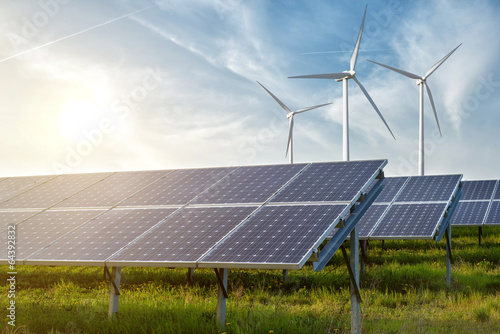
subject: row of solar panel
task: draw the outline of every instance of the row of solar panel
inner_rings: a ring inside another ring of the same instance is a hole
[[[360,220],[358,224],[359,232],[359,238],[363,240],[370,239],[389,239],[393,238],[402,239],[416,238],[421,239],[432,239],[436,237],[438,231],[446,227],[441,225],[452,201],[459,190],[462,175],[441,175],[437,176],[391,177],[380,180],[382,190],[377,197],[374,202]]]
[[[451,219],[452,226],[471,226],[494,225],[500,225],[500,180],[482,180],[480,181],[463,181],[463,187],[462,196],[456,210]]]
[[[271,268],[299,268],[346,214],[362,192],[366,191],[388,161],[342,162],[305,165],[260,166],[225,169],[226,177],[192,202],[206,203],[201,198],[211,198],[208,203],[258,201],[257,204],[248,205],[163,207],[164,199],[181,198],[187,203],[194,190],[186,186],[206,188],[211,181],[203,184],[203,178],[192,177],[201,174],[207,176],[208,169],[161,172],[138,172],[146,175],[168,173],[157,181],[137,182],[148,187],[131,187],[144,189],[129,198],[140,198],[141,194],[152,194],[142,207],[125,208],[92,208],[96,202],[84,209],[56,209],[60,204],[44,210],[0,210],[0,221],[8,225],[16,224],[17,240],[17,260],[30,264],[60,264],[103,265],[105,260],[112,264],[143,266],[211,266]],[[35,199],[33,193],[41,194],[48,189],[57,189],[57,199],[81,186],[80,178],[98,180],[67,199],[81,204],[85,194],[91,195],[99,189],[106,195],[98,197],[104,201],[122,191],[121,197],[131,193],[119,182],[112,182],[117,188],[111,188],[110,180],[115,174],[124,181],[128,178],[117,173],[103,177],[104,174],[69,175],[64,182],[56,177],[2,203],[20,203],[12,200],[23,198]],[[171,179],[171,184],[164,181],[176,172],[178,176]],[[261,203],[272,197],[272,206]],[[7,233],[2,233],[3,243],[7,242]],[[306,205],[299,202],[321,202]],[[279,204],[294,201],[296,204]],[[74,180],[77,187],[67,180]],[[191,174],[184,179],[180,175]],[[161,186],[169,188],[167,193]]]
[[[293,180],[291,184],[270,201],[275,202],[350,202],[365,187],[366,179],[357,177],[381,166],[382,161],[365,161],[348,163],[326,163],[235,167],[157,171],[127,172],[49,176],[7,178],[0,181],[0,209],[92,208],[169,206],[182,206],[188,204],[261,204],[266,202],[283,187]]]

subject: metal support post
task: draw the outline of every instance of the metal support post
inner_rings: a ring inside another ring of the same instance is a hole
[[[478,244],[481,245],[482,241],[482,226],[478,227]]]
[[[445,232],[446,238],[446,280],[448,288],[451,287],[451,265],[452,261],[451,244],[451,224],[449,224]]]
[[[361,253],[360,262],[360,272],[362,276],[364,276],[366,272],[367,252],[368,241],[367,240],[363,240],[359,242],[360,246]]]
[[[288,280],[288,271],[289,270],[285,269],[283,271],[283,281],[285,284]]]
[[[188,268],[187,277],[188,283],[192,283],[192,282],[194,278],[194,268]]]
[[[352,231],[350,237],[350,265],[352,272],[353,279],[351,279],[351,334],[361,334],[360,321],[360,307],[361,297],[359,291],[359,238],[358,227],[355,227]]]
[[[111,273],[110,273],[108,269],[106,265],[104,268],[105,272],[105,277],[108,276],[110,280],[110,285],[109,283],[110,291],[109,297],[110,297],[108,313],[108,318],[111,320],[114,315],[118,312],[119,298],[120,293],[119,289],[121,277],[121,267],[113,267]]]
[[[228,268],[222,268],[220,269],[214,268],[217,278],[219,287],[218,291],[217,308],[217,323],[220,330],[224,331],[225,326],[226,310],[226,301],[228,297],[227,291],[228,277]]]

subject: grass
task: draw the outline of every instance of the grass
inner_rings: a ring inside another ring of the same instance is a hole
[[[445,243],[429,241],[386,241],[384,247],[380,241],[370,242],[366,274],[361,278],[362,308],[362,333],[500,333],[500,227],[484,228],[483,244],[477,245],[477,228],[453,228],[453,245],[452,288],[447,288],[445,280]],[[187,269],[145,268],[123,268],[119,313],[110,323],[107,318],[109,295],[108,284],[103,279],[102,268],[17,266],[16,328],[7,325],[7,311],[4,306],[4,333],[221,333],[216,324],[217,283],[213,270],[196,269],[193,283],[187,283]],[[229,270],[229,289],[225,333],[349,333],[350,323],[349,277],[340,251],[323,271],[315,273],[309,263],[300,271],[291,271],[287,283],[282,282],[281,271]],[[8,306],[7,287],[5,283],[0,289],[0,305]],[[0,267],[0,278],[6,283],[8,267]]]

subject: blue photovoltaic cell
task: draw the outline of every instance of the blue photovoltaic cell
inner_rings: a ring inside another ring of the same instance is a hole
[[[232,167],[230,168],[218,168],[192,169],[176,170],[142,190],[135,195],[121,203],[120,206],[137,206],[160,205],[185,205],[210,187],[218,182],[227,175],[237,169]]]
[[[30,212],[32,217],[17,225],[16,226],[16,260],[23,260],[32,254],[47,246],[59,238],[104,212],[103,210],[88,210],[62,211],[50,210],[39,213],[33,216],[34,212]],[[1,234],[4,239],[5,235]]]
[[[218,204],[241,203],[263,203],[266,201],[290,180],[306,166],[305,164],[288,164],[286,165],[249,166],[241,167],[222,181],[222,182],[210,189],[194,201],[195,204]]]
[[[172,171],[159,171],[120,172],[115,173],[101,181],[85,189],[56,205],[55,207],[111,207],[116,205],[125,199],[133,195],[148,185]]]
[[[6,201],[0,204],[0,208],[15,209],[20,208],[43,209],[49,208],[76,193],[109,176],[112,173],[95,173],[91,174],[83,174],[61,175],[54,178]]]
[[[461,200],[490,200],[492,197],[496,182],[496,180],[483,180],[481,181],[463,181],[463,186],[462,191]]]
[[[455,226],[460,225],[466,225],[470,226],[475,225],[482,225],[485,216],[489,205],[489,201],[468,202],[464,202],[460,200],[450,220],[451,224]]]
[[[152,227],[165,219],[176,210],[171,208],[163,209],[113,209],[101,215],[95,219],[70,233],[52,244],[42,251],[30,257],[29,260],[38,261],[71,261],[78,262],[82,261],[99,262],[103,261],[144,233]]]
[[[444,214],[447,204],[439,204],[408,204],[392,205],[386,213],[382,222],[374,230],[371,237],[389,237],[402,238],[423,237],[432,238],[434,230]]]
[[[350,202],[354,200],[356,195],[360,193],[363,187],[368,184],[368,181],[379,173],[385,163],[384,159],[375,161],[359,161],[328,163],[317,163],[313,164],[306,169],[292,182],[275,197],[270,202],[333,202],[337,201]]]
[[[381,191],[373,203],[388,203],[392,202],[405,183],[408,179],[408,177],[388,177],[379,181],[381,184],[382,189]]]
[[[435,176],[417,176],[411,177],[398,197],[395,202],[422,202],[449,201],[454,191],[461,179],[461,175],[439,175]]]
[[[230,264],[247,263],[258,264],[256,263],[269,264],[277,263],[288,264],[300,264],[316,245],[327,231],[338,222],[339,216],[346,207],[345,205],[294,205],[290,206],[268,206],[263,208],[242,225],[211,252],[200,263],[226,263]]]
[[[116,263],[121,261],[136,262],[194,262],[216,245],[223,237],[252,213],[258,207],[206,207],[204,208],[184,208],[146,235],[132,244],[115,256],[108,260],[108,262]]]
[[[19,194],[37,186],[55,177],[56,176],[27,176],[25,177],[13,177],[4,179],[0,184],[0,202],[4,201],[13,197]]]
[[[500,225],[500,201],[493,201],[492,203],[491,201],[491,206],[487,217],[485,223],[485,225]]]
[[[380,219],[388,207],[388,205],[374,205],[372,204],[365,213],[359,221],[357,226],[358,228],[360,238],[367,238],[370,232]]]

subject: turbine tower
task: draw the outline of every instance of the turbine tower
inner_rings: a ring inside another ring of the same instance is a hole
[[[427,71],[427,73],[422,77],[412,73],[408,72],[386,65],[369,60],[367,60],[371,62],[396,72],[401,74],[407,77],[417,80],[416,83],[420,87],[420,91],[419,100],[420,106],[419,113],[420,111],[419,130],[419,158],[418,175],[424,175],[424,85],[427,92],[434,114],[440,134],[441,136],[441,131],[435,106],[431,91],[426,81],[428,77],[452,55],[461,45],[460,43],[457,47],[450,52]]]
[[[307,78],[328,79],[332,79],[343,82],[343,161],[349,161],[350,157],[349,148],[349,139],[348,96],[348,80],[353,79],[359,87],[379,116],[391,134],[394,139],[396,139],[390,128],[374,102],[362,84],[357,80],[356,76],[355,68],[359,51],[363,31],[367,8],[366,6],[360,29],[350,62],[350,70],[339,73],[333,73],[308,75],[288,77],[291,78]]]
[[[261,83],[257,81],[258,84],[267,91],[282,108],[287,112],[287,116],[286,116],[289,120],[289,131],[287,147],[285,157],[287,156],[290,150],[290,164],[293,164],[293,135],[294,115],[300,113],[314,109],[324,106],[332,104],[333,103],[328,103],[300,109],[296,111],[292,111],[281,101],[272,93],[265,87]]]

